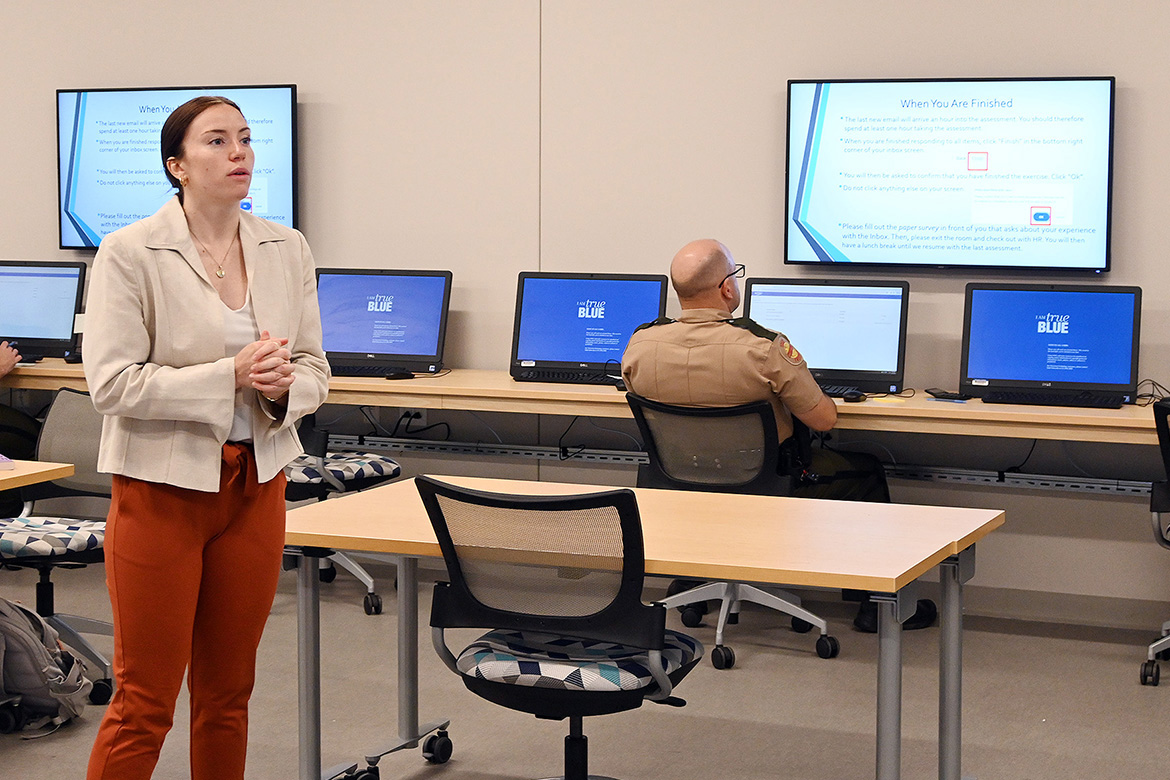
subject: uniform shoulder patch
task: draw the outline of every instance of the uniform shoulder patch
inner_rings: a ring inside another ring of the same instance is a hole
[[[669,324],[675,322],[675,320],[669,317],[663,316],[652,321],[644,323],[635,328],[635,333],[642,330],[659,325]]]
[[[795,366],[800,364],[803,360],[802,356],[792,343],[782,334],[777,337],[775,342],[780,355],[789,363]]]
[[[740,317],[726,321],[732,325],[744,329],[756,336],[770,340],[775,340],[782,335],[763,326],[754,320],[748,317]]]

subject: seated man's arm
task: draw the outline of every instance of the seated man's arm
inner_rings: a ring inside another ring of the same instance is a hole
[[[822,395],[820,400],[813,408],[801,413],[792,413],[811,429],[823,432],[833,428],[837,420],[837,406],[828,396]]]

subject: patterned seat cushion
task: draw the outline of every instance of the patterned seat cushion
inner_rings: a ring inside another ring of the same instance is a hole
[[[104,540],[105,522],[52,517],[17,517],[13,518],[0,518],[0,559],[61,556],[102,548]]]
[[[637,690],[652,684],[647,651],[610,643],[568,638],[545,634],[507,630],[494,630],[484,635],[464,649],[457,659],[457,667],[463,675],[524,686],[595,691]],[[665,671],[669,674],[703,656],[703,645],[687,635],[667,630],[662,655]]]
[[[339,481],[344,482],[376,477],[392,478],[400,474],[400,467],[393,459],[373,453],[329,452],[324,459],[325,469]],[[320,484],[324,479],[317,463],[317,458],[307,455],[302,455],[284,467],[288,482],[303,484]]]

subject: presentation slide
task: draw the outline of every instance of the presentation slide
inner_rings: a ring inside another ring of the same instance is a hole
[[[251,130],[255,161],[249,197],[240,203],[242,208],[270,220],[293,227],[295,90],[294,86],[241,88],[58,91],[58,125],[60,237],[62,247],[96,247],[107,233],[155,213],[174,192],[164,174],[160,148],[160,131],[171,110],[197,95],[212,94],[226,96],[240,106]]]
[[[326,351],[382,355],[435,356],[439,350],[439,335],[446,280],[442,277],[339,274],[321,274],[318,280],[318,295],[323,327],[323,345]]]
[[[902,305],[901,291],[877,287],[752,284],[750,317],[767,328],[785,334],[804,357],[810,369],[897,372]]]
[[[0,299],[5,303],[0,309],[0,339],[54,339],[67,340],[72,339],[80,270],[76,268],[12,267],[0,266]]]
[[[977,386],[983,380],[1019,380],[1031,382],[1064,382],[1128,385],[1131,381],[1131,368],[1135,297],[1131,293],[995,290],[973,290],[971,303],[967,374]]]
[[[521,361],[596,363],[620,362],[630,336],[637,327],[658,317],[662,286],[659,281],[590,279],[526,278],[525,282],[516,357]]]
[[[846,263],[1083,269],[1107,270],[1111,155],[1112,83],[1109,79],[1071,80],[1034,80],[789,83],[789,101],[786,263]]]

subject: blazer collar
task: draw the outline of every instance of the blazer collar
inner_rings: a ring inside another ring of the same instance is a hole
[[[178,252],[201,278],[210,284],[210,280],[200,259],[178,197],[174,196],[148,220],[149,230],[146,240],[146,246],[151,249],[170,249]],[[286,237],[275,231],[267,221],[241,211],[240,220],[240,239],[249,280],[254,278],[254,263],[260,244],[283,241]]]

